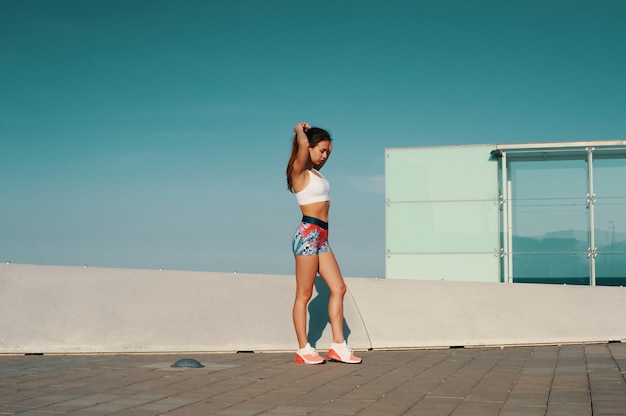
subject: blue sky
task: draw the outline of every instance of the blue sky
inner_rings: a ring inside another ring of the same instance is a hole
[[[293,274],[290,239],[301,216],[294,198],[286,189],[284,174],[294,124],[302,121],[331,130],[335,149],[323,172],[332,183],[331,242],[345,276],[365,277],[384,276],[384,148],[391,147],[553,141],[626,139],[626,2],[621,0],[513,1],[296,1],[0,0],[0,190],[0,260],[22,263]]]

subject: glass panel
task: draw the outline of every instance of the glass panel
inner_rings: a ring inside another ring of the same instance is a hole
[[[594,159],[594,192],[596,196],[596,202],[594,207],[595,217],[595,244],[597,248],[596,267],[596,285],[626,285],[626,159]]]
[[[413,254],[399,255],[387,254],[386,269],[386,278],[403,279],[430,280],[499,282],[499,257],[493,254],[458,253],[460,254]]]
[[[385,177],[386,183],[386,248],[388,253],[386,278],[438,279],[455,280],[500,281],[498,257],[494,253],[499,247],[498,161],[490,156],[493,145],[476,145],[470,146],[386,149]],[[491,260],[487,268],[479,261],[486,256]]]
[[[510,165],[510,172],[512,183],[512,228],[513,232],[512,253],[512,274],[514,282],[569,283],[589,284],[589,263],[587,257],[589,245],[589,222],[587,204],[587,166],[585,160],[542,160],[540,161],[513,161]]]
[[[553,283],[566,284],[589,285],[590,281],[589,276],[589,261],[586,253],[559,253],[547,251],[543,253],[516,252],[513,258],[514,283]]]
[[[472,146],[390,149],[386,150],[385,178],[386,182],[386,197],[389,202],[405,201],[493,200],[498,194],[497,160],[491,159],[490,152],[494,146],[477,145]]]
[[[499,229],[498,216],[500,206],[492,201],[460,201],[458,202],[440,202],[388,203],[386,210],[387,251],[393,253],[415,253],[484,252],[493,253],[498,250],[499,236]]]

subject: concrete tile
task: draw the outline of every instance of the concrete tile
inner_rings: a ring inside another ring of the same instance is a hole
[[[167,397],[162,399],[148,403],[137,406],[134,408],[141,410],[147,410],[156,412],[157,414],[170,411],[196,402],[196,400],[179,398],[175,397]]]
[[[579,391],[581,392],[573,391],[551,391],[549,398],[549,404],[564,403],[577,403],[581,404],[590,402],[591,396],[589,391]]]
[[[372,415],[484,416],[499,413],[503,416],[568,415],[590,415],[592,402],[595,414],[623,414],[626,407],[626,385],[620,365],[626,360],[626,344],[588,345],[449,350],[392,351],[371,351],[364,354],[365,362],[355,367],[332,362],[322,366],[305,366],[292,364],[293,354],[199,354],[193,357],[207,365],[207,369],[169,369],[176,357],[165,355],[87,356],[0,357],[0,414],[59,414],[92,415],[117,413],[121,416],[224,414],[242,415],[253,414],[282,415],[286,414],[341,415],[349,414]]]
[[[307,415],[308,410],[306,407],[290,406],[279,406],[264,412],[260,413],[260,415],[267,416],[290,416]]]
[[[187,416],[210,415],[215,413],[230,406],[231,405],[218,401],[205,401],[197,402],[161,413],[152,413],[156,415],[179,416]]]
[[[546,416],[591,416],[598,413],[592,413],[590,404],[572,403],[549,403],[546,413]]]
[[[499,414],[499,416],[545,416],[546,412],[546,407],[540,406],[527,406],[507,403],[504,405]]]
[[[0,404],[0,415],[5,414],[12,415],[21,412],[25,412],[29,410],[28,406],[23,406],[7,404]]]
[[[476,402],[464,400],[450,413],[450,416],[497,416],[502,408],[502,403],[492,402]]]
[[[410,408],[405,405],[401,405],[390,403],[383,403],[375,402],[356,413],[356,415],[361,416],[379,416],[383,415],[388,416],[398,416],[405,415]],[[311,413],[321,416],[325,414],[323,411]]]
[[[515,391],[510,394],[506,399],[505,403],[515,405],[524,406],[543,407],[547,407],[550,392],[549,391],[549,385],[545,391],[529,392],[519,392]]]
[[[434,416],[446,416],[451,414],[459,405],[464,400],[461,398],[450,398],[432,397],[428,396],[421,400],[414,405],[406,412],[406,416],[421,416],[425,415]]]
[[[375,402],[374,400],[360,399],[347,399],[341,398],[335,400],[327,405],[320,408],[320,410],[327,409],[332,412],[340,412],[344,411],[351,414],[355,414],[371,405]]]

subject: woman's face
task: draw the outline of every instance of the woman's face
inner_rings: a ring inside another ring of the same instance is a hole
[[[329,157],[332,150],[332,143],[328,140],[322,140],[314,147],[309,149],[311,162],[316,166],[322,165]]]

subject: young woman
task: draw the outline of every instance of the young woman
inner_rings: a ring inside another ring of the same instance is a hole
[[[362,360],[354,355],[344,339],[343,328],[343,301],[346,289],[339,267],[328,242],[328,218],[330,205],[329,192],[329,182],[318,172],[327,160],[332,150],[331,138],[328,132],[319,128],[312,127],[306,123],[298,123],[294,128],[295,136],[293,140],[291,155],[286,170],[288,189],[295,194],[303,216],[293,239],[293,248],[296,270],[296,293],[293,311],[293,320],[299,346],[295,359],[295,363],[320,364],[326,362],[307,341],[307,305],[312,295],[315,280],[318,273],[323,278],[330,290],[328,309],[333,341],[326,356],[328,360],[359,364]]]

